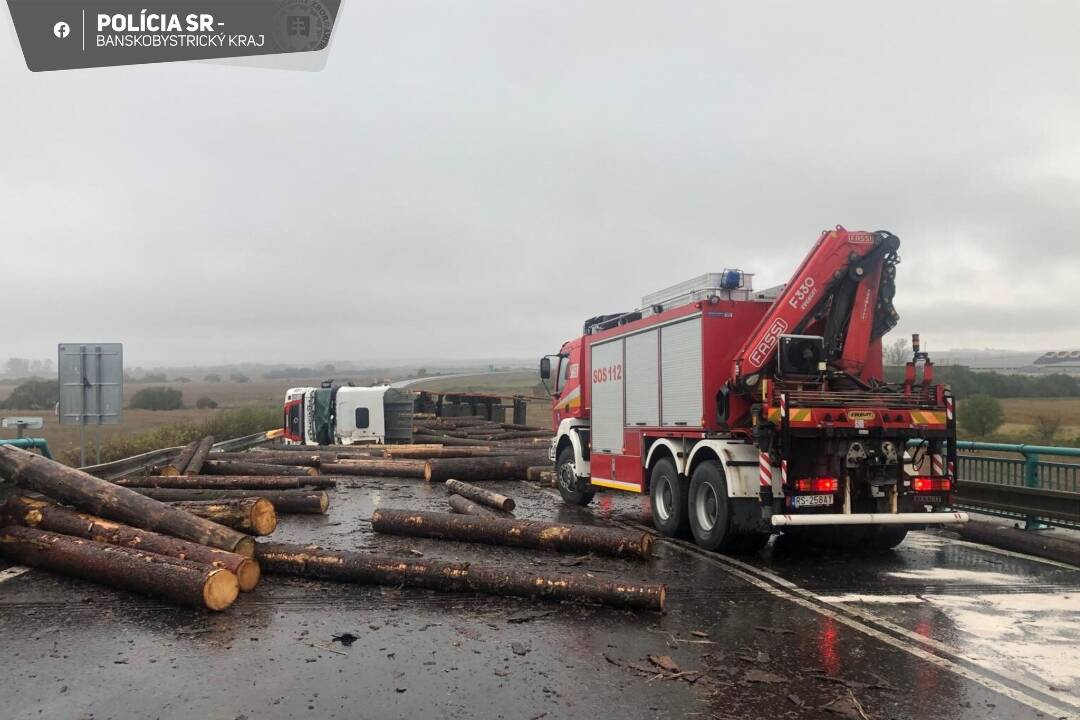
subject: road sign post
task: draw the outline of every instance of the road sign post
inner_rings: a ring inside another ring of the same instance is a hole
[[[119,424],[122,418],[123,376],[122,343],[66,343],[58,345],[58,369],[60,389],[59,424],[78,424],[80,428],[80,466],[85,465],[85,433],[87,424],[95,425],[95,443],[97,460],[100,464],[101,449],[100,428],[102,424]]]

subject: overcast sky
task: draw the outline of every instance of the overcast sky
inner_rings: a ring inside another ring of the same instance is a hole
[[[1077,2],[764,3],[760,2],[346,2],[325,71],[306,73],[192,63],[31,74],[11,32],[0,32],[0,227],[6,331],[0,337],[0,356],[53,357],[59,341],[123,341],[128,364],[339,359],[532,357],[557,350],[587,316],[633,308],[647,292],[704,272],[736,267],[755,272],[758,287],[784,282],[823,228],[888,229],[901,237],[896,333],[921,332],[929,348],[977,347],[1048,349],[1080,347],[1080,16]]]

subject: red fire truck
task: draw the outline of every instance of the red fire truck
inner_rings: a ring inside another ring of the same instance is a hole
[[[913,337],[913,355],[902,382],[884,383],[881,338],[899,319],[892,305],[899,239],[888,232],[856,232],[838,228],[824,232],[787,284],[755,292],[750,274],[735,270],[708,274],[645,297],[639,310],[587,319],[582,336],[565,343],[558,354],[541,359],[541,377],[554,380],[552,459],[565,502],[586,505],[599,488],[650,494],[654,525],[666,536],[690,536],[703,548],[731,552],[760,550],[773,532],[813,534],[883,547],[899,545],[910,527],[966,522],[966,514],[949,511],[955,464],[954,400],[946,388],[933,382],[933,365]]]

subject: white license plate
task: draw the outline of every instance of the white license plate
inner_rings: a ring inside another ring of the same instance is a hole
[[[823,494],[821,495],[809,495],[793,496],[791,499],[791,504],[793,508],[808,507],[831,506],[834,502],[834,497],[830,494]]]

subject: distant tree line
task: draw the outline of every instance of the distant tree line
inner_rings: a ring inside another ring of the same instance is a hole
[[[1000,373],[989,371],[975,371],[966,366],[944,365],[934,365],[935,382],[949,385],[955,395],[959,398],[983,395],[996,398],[1039,397],[1051,398],[1070,397],[1080,397],[1080,380],[1070,375],[1056,374],[1033,376]],[[891,367],[886,370],[887,380],[898,382],[903,380],[904,371],[902,367]]]

